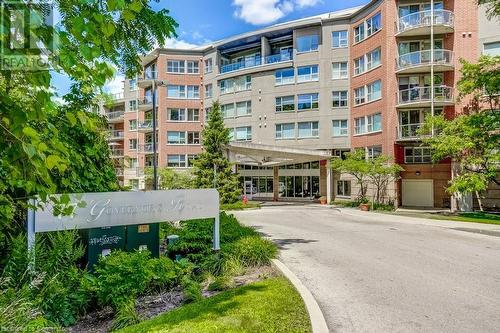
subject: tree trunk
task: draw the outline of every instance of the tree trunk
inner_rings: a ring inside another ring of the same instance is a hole
[[[478,201],[479,207],[481,212],[483,212],[482,200],[480,196],[478,191],[475,191],[476,196]]]

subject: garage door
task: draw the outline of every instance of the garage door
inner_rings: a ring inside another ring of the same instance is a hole
[[[434,207],[433,184],[433,179],[425,179],[423,180],[402,180],[402,206],[423,207]]]

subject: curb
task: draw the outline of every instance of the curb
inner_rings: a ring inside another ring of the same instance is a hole
[[[312,294],[302,283],[295,274],[288,269],[282,262],[276,259],[272,259],[272,263],[277,269],[281,271],[286,278],[292,283],[297,290],[301,296],[308,312],[312,328],[312,333],[328,333],[329,330],[322,312],[318,304]]]

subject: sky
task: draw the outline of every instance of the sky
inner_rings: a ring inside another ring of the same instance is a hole
[[[166,47],[175,48],[189,48],[199,45],[203,45],[238,34],[250,31],[273,24],[348,8],[366,4],[369,0],[239,0],[160,0],[156,2],[151,0],[152,7],[156,10],[166,8],[179,25],[177,32],[178,38],[167,41]],[[54,74],[54,86],[59,95],[63,95],[68,91],[70,82],[65,76]],[[117,73],[116,77],[106,85],[106,90],[111,93],[118,92],[122,89],[123,74]]]

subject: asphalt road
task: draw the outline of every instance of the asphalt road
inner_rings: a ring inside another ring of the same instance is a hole
[[[280,258],[314,295],[324,314],[331,332],[500,332],[500,226],[429,220],[347,210],[310,206],[279,206],[234,213],[243,223],[253,226],[276,242],[281,248]],[[478,234],[484,228],[490,235]]]

